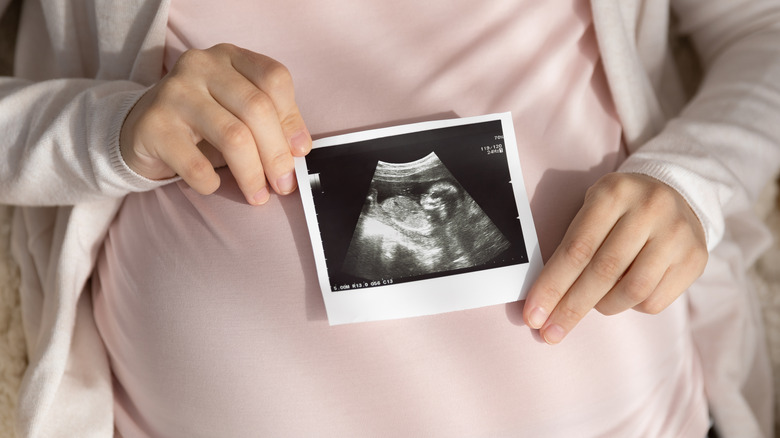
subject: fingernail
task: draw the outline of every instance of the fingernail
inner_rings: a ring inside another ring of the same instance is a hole
[[[545,341],[549,344],[556,344],[560,342],[565,336],[565,331],[561,326],[556,324],[552,324],[543,331],[542,336]]]
[[[270,194],[267,188],[265,187],[264,187],[256,193],[253,198],[255,205],[260,205],[265,203],[269,200],[270,196]]]
[[[298,132],[290,138],[290,143],[291,147],[294,152],[300,155],[304,154],[308,150],[309,138],[309,134],[305,129]]]
[[[547,321],[548,315],[546,311],[540,307],[536,307],[529,313],[529,323],[530,327],[534,329],[538,329],[542,327],[542,325]]]
[[[291,192],[295,189],[294,173],[290,172],[277,179],[277,186],[281,194],[287,194]]]

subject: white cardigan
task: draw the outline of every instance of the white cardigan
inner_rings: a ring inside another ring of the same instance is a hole
[[[169,1],[109,0],[52,1],[32,0],[25,2],[20,23],[14,78],[0,78],[0,202],[17,205],[13,233],[13,253],[21,268],[23,321],[30,359],[19,399],[18,430],[20,436],[112,437],[113,433],[111,376],[104,348],[93,323],[90,294],[84,292],[103,238],[124,194],[156,188],[165,182],[150,181],[133,173],[123,162],[118,147],[119,132],[125,116],[143,92],[160,78]],[[775,0],[591,0],[603,62],[631,155],[619,170],[652,175],[680,191],[703,223],[713,258],[724,245],[748,265],[765,247],[766,233],[750,211],[757,194],[780,167],[780,2]],[[704,372],[711,409],[722,436],[760,436],[767,427],[767,409],[753,407],[741,392],[751,367],[766,357],[760,345],[750,349],[740,344],[742,349],[721,374]],[[667,45],[671,2],[681,31],[691,36],[706,69],[706,79],[694,99],[686,105]],[[748,316],[740,324],[760,331],[759,323]],[[703,363],[720,360],[702,347]],[[0,0],[1,11],[11,0]]]

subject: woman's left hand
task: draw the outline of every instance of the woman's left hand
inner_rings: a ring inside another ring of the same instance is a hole
[[[558,344],[593,307],[604,315],[612,315],[632,308],[642,312],[654,314],[662,311],[683,293],[702,273],[709,257],[702,225],[687,203],[678,192],[656,179],[641,174],[612,173],[603,177],[588,190],[582,207],[570,225],[561,243],[549,260],[527,295],[524,310],[524,319],[529,326],[540,330],[541,335],[548,344]]]

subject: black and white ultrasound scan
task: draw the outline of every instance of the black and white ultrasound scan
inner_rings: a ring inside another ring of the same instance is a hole
[[[419,316],[505,303],[522,299],[541,268],[541,257],[522,176],[510,113],[413,124],[360,132],[317,140],[309,156],[296,159],[296,172],[315,256],[319,280],[330,325]]]
[[[387,278],[402,280],[419,276],[482,266],[497,257],[511,246],[508,240],[441,161],[434,151],[421,159],[406,163],[394,163],[378,161],[341,270],[344,274],[368,280]],[[517,253],[518,260],[524,259],[526,255]]]

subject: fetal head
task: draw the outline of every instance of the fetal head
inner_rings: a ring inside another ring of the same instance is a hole
[[[434,183],[421,195],[420,204],[425,211],[432,219],[443,220],[447,219],[455,210],[461,198],[461,194],[457,187],[448,181],[439,181]]]

